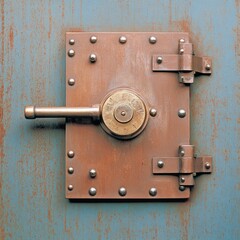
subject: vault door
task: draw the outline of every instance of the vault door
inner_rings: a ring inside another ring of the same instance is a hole
[[[194,73],[211,74],[211,62],[208,57],[194,57],[193,48],[187,33],[161,33],[157,32],[139,33],[112,33],[68,32],[66,36],[66,107],[44,108],[30,106],[25,108],[25,114],[27,118],[45,117],[66,117],[66,197],[70,199],[138,199],[181,199],[190,197],[190,189],[194,184],[194,176],[199,173],[210,173],[212,168],[210,156],[198,157],[194,156],[194,147],[190,143],[190,114],[189,110],[190,94],[190,86],[194,81]]]

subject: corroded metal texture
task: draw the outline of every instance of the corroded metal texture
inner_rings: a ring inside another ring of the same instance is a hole
[[[14,0],[0,0],[0,162],[0,239],[165,239],[216,239],[220,240],[231,239],[238,239],[240,234],[239,221],[240,182],[239,177],[240,162],[239,157],[240,141],[240,93],[240,2],[220,0],[185,1],[153,0],[147,4],[145,0],[99,1],[80,0],[44,1]],[[37,121],[37,125],[30,121],[26,123],[21,109],[30,102],[40,106],[65,106],[65,100],[65,73],[65,32],[73,29],[88,31],[184,31],[189,32],[197,55],[203,54],[213,57],[214,71],[210,78],[202,76],[196,77],[191,90],[191,143],[196,146],[196,150],[213,156],[215,168],[212,175],[196,178],[197,186],[188,202],[102,203],[71,203],[63,198],[65,191],[65,168],[64,164],[65,154],[64,122],[60,120]]]
[[[66,79],[75,78],[75,85],[66,87],[66,107],[76,107],[81,104],[86,105],[102,102],[102,117],[105,130],[116,137],[109,137],[105,132],[93,125],[80,124],[76,121],[68,120],[66,125],[66,197],[70,199],[84,199],[89,198],[100,199],[104,198],[111,199],[172,199],[176,198],[187,199],[191,193],[188,187],[183,191],[179,189],[178,176],[160,175],[158,176],[151,174],[153,156],[178,156],[178,148],[181,143],[188,145],[190,136],[189,87],[178,82],[178,73],[152,72],[152,54],[158,52],[165,52],[171,54],[177,53],[179,40],[183,38],[188,41],[188,33],[180,32],[172,33],[150,32],[116,32],[112,33],[88,32],[67,32],[66,37]],[[157,116],[151,118],[147,121],[150,108],[156,108]],[[98,175],[94,179],[88,176],[89,169],[96,169]],[[124,197],[118,194],[121,187],[127,188],[127,193]],[[118,111],[120,106],[121,111],[130,116],[126,122]],[[183,119],[178,116],[179,109],[184,109],[187,113]],[[93,54],[97,57],[97,61],[93,63],[87,58]],[[90,36],[96,36],[98,41],[92,45]],[[118,41],[124,35],[128,41],[124,44]],[[75,157],[69,158],[67,154],[71,150],[75,152]],[[93,187],[97,190],[95,194],[89,194],[89,190]],[[137,138],[130,140],[121,141],[115,138]],[[148,193],[152,187],[157,190],[153,195]],[[75,52],[74,57],[67,55],[71,49]],[[68,173],[69,166],[75,169],[73,174]],[[148,41],[152,36],[157,42],[153,44]],[[75,43],[73,47],[69,42],[72,38]],[[74,187],[69,189],[69,185]]]

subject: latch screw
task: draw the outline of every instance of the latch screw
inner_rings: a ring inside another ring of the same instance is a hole
[[[89,172],[89,174],[91,178],[95,178],[97,173],[96,174],[96,170],[95,169],[91,169]]]
[[[180,186],[179,189],[180,191],[184,191],[185,190],[185,186]]]
[[[96,54],[91,54],[89,57],[90,62],[93,63],[97,61],[97,57]]]
[[[183,54],[184,53],[184,49],[180,49],[180,54]]]
[[[180,180],[182,184],[183,183],[185,182],[185,178],[183,177],[182,176]]]
[[[163,168],[164,164],[164,162],[160,160],[160,161],[157,162],[157,164],[159,168]]]
[[[163,60],[161,56],[160,56],[158,57],[157,58],[157,63],[160,64],[161,64]]]
[[[94,44],[95,43],[97,42],[97,37],[95,36],[91,36],[90,41],[90,42]]]
[[[69,150],[67,154],[69,158],[73,158],[75,154],[74,153],[71,149],[70,152]]]
[[[155,44],[157,42],[157,38],[153,36],[152,35],[149,39],[149,41],[151,44]]]
[[[123,44],[127,42],[127,38],[125,36],[121,36],[119,39],[119,41],[122,45]]]
[[[73,57],[75,55],[75,51],[72,49],[71,48],[68,52],[68,56],[71,57]]]
[[[206,162],[205,164],[205,168],[208,169],[210,169],[211,166],[210,163]]]
[[[92,187],[89,189],[89,193],[91,196],[95,196],[97,192],[96,188]]]
[[[149,194],[152,196],[156,196],[157,194],[157,189],[156,188],[152,188],[149,190]]]
[[[69,191],[72,191],[73,189],[73,185],[69,185],[68,188]]]
[[[122,186],[119,190],[119,195],[121,196],[125,196],[127,192],[127,190],[123,187]]]
[[[74,39],[70,39],[69,42],[70,45],[74,45],[75,44],[75,40]]]
[[[207,71],[211,70],[211,65],[209,64],[208,63],[205,67],[205,68]]]
[[[74,170],[72,167],[69,167],[68,169],[68,173],[71,174],[73,174]]]
[[[180,43],[184,43],[186,41],[184,39],[180,39],[179,41]]]

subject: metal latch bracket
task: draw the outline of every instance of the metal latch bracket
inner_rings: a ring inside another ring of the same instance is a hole
[[[210,57],[203,56],[199,57],[194,55],[193,50],[193,43],[184,43],[182,38],[179,42],[178,50],[178,54],[154,54],[152,57],[152,72],[179,72],[179,82],[186,83],[194,83],[194,74],[212,74],[212,62]]]
[[[152,162],[152,171],[154,175],[168,175],[170,174],[179,176],[179,186],[194,186],[194,178],[192,178],[198,174],[206,174],[212,172],[212,157],[210,156],[194,157],[193,150],[194,152],[194,145],[180,145],[179,148],[179,157],[153,157]]]

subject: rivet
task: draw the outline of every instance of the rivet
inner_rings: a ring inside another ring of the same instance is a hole
[[[125,196],[127,192],[127,190],[123,187],[122,186],[119,190],[119,195],[121,196]]]
[[[74,153],[71,149],[70,152],[69,150],[67,154],[69,158],[73,158],[75,154]]]
[[[185,152],[182,148],[179,153],[182,158],[185,154]]]
[[[119,41],[122,45],[123,44],[127,42],[127,38],[125,36],[121,36],[119,39]]]
[[[193,177],[196,177],[197,175],[197,173],[195,171],[193,174]]]
[[[157,115],[157,110],[153,108],[151,109],[150,110],[150,114],[153,118],[154,117]]]
[[[205,68],[208,72],[211,68],[211,65],[209,64],[208,63],[205,67]]]
[[[184,49],[180,49],[180,54],[183,54],[184,53]]]
[[[178,114],[178,115],[180,118],[184,118],[186,115],[186,111],[183,109],[179,109]]]
[[[205,168],[208,169],[210,169],[211,166],[209,162],[206,162],[205,164]]]
[[[68,190],[71,191],[73,190],[73,185],[68,185]]]
[[[184,43],[186,41],[184,39],[180,39],[179,41],[180,43]]]
[[[157,189],[156,188],[152,188],[149,190],[149,194],[152,196],[156,196],[157,194]]]
[[[164,166],[164,162],[161,160],[160,159],[157,163],[157,164],[159,168],[163,168]]]
[[[75,51],[72,49],[71,48],[68,52],[68,56],[71,57],[73,57],[75,55]]]
[[[74,39],[70,39],[69,42],[70,45],[74,45],[75,44],[75,40]]]
[[[96,170],[95,169],[91,169],[89,172],[89,176],[92,178],[95,178],[97,174]]]
[[[92,187],[89,189],[89,195],[94,196],[95,196],[97,192],[96,188]]]
[[[156,63],[157,62],[159,64],[161,64],[163,60],[161,56],[157,57]]]
[[[152,35],[149,39],[149,41],[151,44],[155,44],[157,42],[157,38],[153,36]]]
[[[184,191],[185,190],[185,186],[180,186],[179,189],[180,191]]]
[[[91,63],[95,63],[97,61],[97,57],[96,54],[91,54],[89,57],[89,59]]]
[[[71,87],[72,86],[75,84],[75,80],[72,78],[71,77],[68,81],[68,83]]]
[[[74,171],[73,167],[69,167],[68,169],[68,173],[71,174],[75,173],[74,172]]]
[[[180,180],[182,184],[183,183],[185,182],[185,178],[183,177],[182,176]]]
[[[97,37],[95,36],[91,36],[90,38],[90,42],[93,43],[93,44],[97,42]]]

